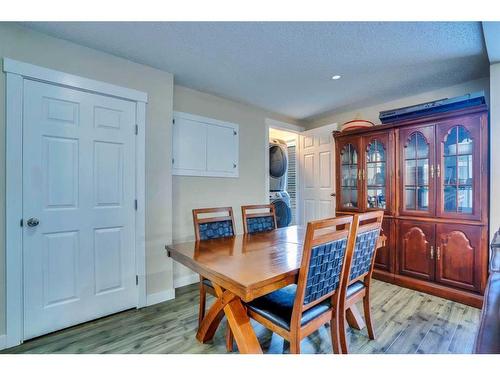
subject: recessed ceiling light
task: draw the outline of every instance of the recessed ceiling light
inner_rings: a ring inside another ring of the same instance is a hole
[[[330,78],[333,80],[337,80],[341,78],[341,75],[334,75]]]

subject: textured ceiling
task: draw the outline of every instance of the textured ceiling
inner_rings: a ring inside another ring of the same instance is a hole
[[[500,22],[483,22],[483,31],[487,50],[490,63],[496,63],[500,62]]]
[[[23,24],[39,31],[173,73],[178,84],[261,107],[301,120],[311,120],[326,112],[349,110],[488,76],[488,61],[480,22],[413,22],[405,23],[383,22],[252,22],[248,23],[184,22],[155,22],[151,23],[109,22],[37,22]],[[336,81],[329,79],[335,73],[343,77]]]

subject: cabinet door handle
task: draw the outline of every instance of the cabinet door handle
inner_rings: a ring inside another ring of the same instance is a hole
[[[440,258],[440,248],[438,245],[436,254],[436,258],[439,262]]]
[[[432,164],[430,167],[430,173],[431,179],[434,178],[434,167]]]
[[[432,245],[430,248],[430,258],[431,260],[434,259],[434,248]]]
[[[440,165],[438,164],[436,168],[436,172],[437,178],[440,178]]]

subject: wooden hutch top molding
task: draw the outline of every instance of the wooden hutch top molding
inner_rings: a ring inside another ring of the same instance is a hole
[[[378,124],[372,127],[360,129],[341,131],[337,130],[332,132],[334,137],[336,138],[379,131],[383,131],[394,128],[405,127],[411,126],[423,123],[437,122],[446,118],[446,120],[476,113],[483,113],[488,111],[487,104],[476,106],[453,111],[440,113],[411,119],[406,119],[384,124]]]

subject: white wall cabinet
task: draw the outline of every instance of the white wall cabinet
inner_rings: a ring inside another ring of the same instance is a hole
[[[228,177],[239,177],[239,125],[181,112],[174,112],[173,133],[173,174],[187,176]]]

